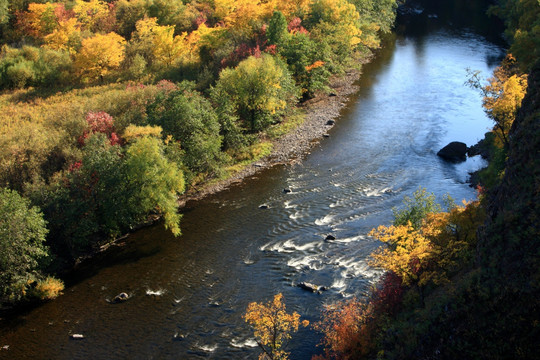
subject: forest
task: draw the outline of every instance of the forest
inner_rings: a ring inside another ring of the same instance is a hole
[[[99,251],[100,247],[153,218],[160,217],[174,235],[181,233],[177,199],[180,194],[229,176],[243,166],[270,153],[273,139],[303,120],[302,110],[296,105],[319,94],[327,93],[330,78],[360,65],[380,45],[379,34],[390,31],[395,17],[396,1],[356,0],[209,0],[179,1],[148,0],[88,1],[81,0],[51,1],[1,0],[0,5],[0,35],[2,46],[0,54],[0,149],[0,300],[5,305],[35,299],[51,299],[62,291],[63,283],[57,278],[80,259]]]

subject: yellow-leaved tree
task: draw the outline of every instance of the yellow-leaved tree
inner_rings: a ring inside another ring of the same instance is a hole
[[[410,220],[404,225],[380,226],[369,234],[388,245],[371,254],[373,259],[372,264],[397,275],[405,286],[417,287],[423,302],[425,288],[431,284],[437,285],[447,282],[457,269],[471,266],[477,239],[476,232],[478,228],[484,220],[484,213],[477,200],[473,202],[463,202],[463,206],[450,205],[449,211],[445,212],[440,211],[424,213],[419,227],[414,227]],[[421,209],[429,196],[424,192],[416,192],[423,195],[401,213],[411,216],[417,213],[414,209]],[[402,217],[395,217],[402,222]]]
[[[200,49],[205,48],[208,50],[218,48],[223,41],[222,36],[225,32],[226,29],[221,27],[208,27],[205,23],[201,23],[198,28],[189,34],[186,38],[186,45],[188,49],[189,60],[193,62],[200,62],[200,56],[199,58]]]
[[[360,23],[360,16],[355,6],[346,0],[315,0],[312,4],[309,16],[312,23],[317,23],[316,27],[325,35],[330,36],[336,36],[340,38],[332,41],[338,41],[353,47],[361,43],[360,37],[362,33],[359,27]]]
[[[308,12],[311,1],[309,0],[268,0],[267,2],[270,13],[276,10],[281,12],[288,20],[295,15],[299,16]]]
[[[374,237],[388,245],[372,254],[375,266],[381,267],[398,275],[402,280],[404,285],[422,284],[426,281],[422,277],[423,274],[421,270],[429,260],[432,253],[432,245],[428,239],[422,235],[421,231],[414,229],[409,221],[406,225],[390,226],[379,226],[376,230],[372,230],[369,235]]]
[[[515,59],[512,54],[508,54],[499,67],[494,72],[492,77],[487,80],[487,85],[482,85],[482,80],[479,71],[473,71],[469,70],[469,77],[468,84],[472,87],[480,90],[483,96],[483,106],[486,113],[495,123],[493,131],[504,147],[508,146],[508,135],[526,92],[527,88],[527,74],[520,73]]]
[[[488,79],[489,83],[486,87],[487,92],[484,98],[483,103],[485,110],[489,117],[493,119],[495,123],[494,130],[504,145],[508,145],[508,134],[519,109],[526,92],[527,86],[527,74],[519,76],[515,74],[509,77],[503,75],[496,71],[493,78]]]
[[[250,26],[255,25],[260,19],[268,14],[268,9],[265,3],[259,0],[215,0],[215,16],[222,20],[224,24],[227,28],[232,28],[238,31],[243,31],[250,28]]]
[[[154,68],[155,70],[163,68],[169,68],[178,64],[184,61],[190,52],[189,42],[186,38],[187,34],[185,32],[180,35],[174,35],[174,26],[162,26],[157,24],[157,18],[146,18],[139,20],[136,24],[136,31],[132,34],[132,38],[129,44],[129,54],[133,57],[137,54],[143,57],[148,65]]]
[[[45,37],[45,42],[48,47],[55,50],[65,50],[72,54],[76,53],[79,49],[82,42],[80,25],[76,18],[71,18],[64,21],[60,21],[57,28],[55,28],[53,32]]]
[[[115,70],[118,69],[124,58],[125,48],[125,41],[123,37],[113,32],[105,35],[97,34],[92,37],[83,40],[81,50],[75,55],[75,67],[77,72],[84,81],[92,81],[103,78]]]
[[[282,300],[283,296],[280,292],[279,294],[275,295],[273,301],[266,304],[254,302],[249,304],[244,317],[245,321],[251,325],[254,329],[254,334],[258,345],[263,351],[259,357],[261,359],[283,360],[288,358],[289,353],[284,350],[290,339],[292,332],[297,332],[301,323],[304,327],[310,325],[307,320],[300,321],[300,316],[296,311],[291,314],[286,312],[286,307]]]
[[[141,137],[149,136],[150,137],[161,138],[162,134],[162,128],[159,126],[138,126],[131,123],[124,131],[122,138],[127,142],[125,143],[130,143]]]
[[[80,0],[75,0],[75,5],[73,10],[79,22],[84,30],[88,30],[94,32],[98,31],[105,27],[109,24],[105,24],[110,14],[110,7],[106,2],[99,0],[92,0],[88,1]]]

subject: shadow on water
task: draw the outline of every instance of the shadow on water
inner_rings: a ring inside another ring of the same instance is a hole
[[[492,0],[456,0],[452,1],[440,0],[413,0],[407,2],[407,11],[398,12],[395,29],[395,33],[414,37],[420,41],[433,32],[443,28],[458,34],[464,30],[468,30],[482,36],[488,41],[504,48],[507,44],[503,38],[504,24],[500,19],[495,16],[486,16],[486,13],[492,4]]]

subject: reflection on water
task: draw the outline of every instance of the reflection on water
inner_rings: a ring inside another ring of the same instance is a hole
[[[390,37],[376,61],[365,67],[360,90],[330,134],[301,164],[271,168],[222,193],[188,205],[182,222],[183,236],[174,238],[160,226],[144,229],[129,237],[124,247],[116,248],[87,264],[64,296],[6,324],[1,331],[1,346],[10,345],[9,351],[0,351],[0,357],[21,358],[86,359],[156,358],[163,359],[207,358],[228,359],[254,358],[259,351],[241,317],[249,301],[268,301],[275,293],[282,292],[289,310],[297,311],[310,321],[316,321],[324,304],[354,296],[364,296],[381,272],[369,266],[367,256],[379,245],[366,234],[375,226],[391,221],[391,208],[400,205],[403,198],[421,186],[441,196],[447,192],[456,199],[474,198],[474,191],[465,184],[466,173],[483,164],[477,158],[458,165],[444,163],[435,153],[448,142],[456,140],[473,145],[491,124],[482,113],[480,95],[464,85],[467,66],[488,73],[494,65],[486,59],[500,54],[500,49],[469,30],[453,30],[432,26],[427,34]],[[309,359],[315,351],[319,335],[304,328],[292,344],[293,359]],[[329,288],[321,295],[309,293],[294,286],[303,280]],[[129,294],[130,300],[112,305],[109,300],[122,292]],[[72,333],[85,334],[85,340],[69,340]],[[269,205],[268,209],[258,209],[261,204]],[[330,233],[335,239],[325,240]]]

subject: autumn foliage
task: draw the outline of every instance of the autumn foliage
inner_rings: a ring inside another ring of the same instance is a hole
[[[50,268],[63,268],[150,218],[162,217],[165,225],[177,236],[180,232],[177,196],[204,183],[236,172],[244,165],[271,153],[270,139],[298,123],[302,115],[295,106],[298,102],[328,91],[329,76],[360,65],[359,59],[378,46],[363,29],[379,27],[388,31],[394,19],[395,0],[385,4],[386,16],[373,6],[377,1],[371,0],[355,3],[344,0],[185,1],[141,0],[75,0],[68,2],[21,1],[0,5],[1,47],[0,56],[0,104],[0,186],[16,191],[42,211],[47,224],[48,259],[40,265],[45,277],[49,260],[54,261]],[[60,291],[52,282],[43,293]]]
[[[300,321],[300,315],[296,311],[291,314],[286,312],[285,304],[282,302],[283,296],[281,293],[274,296],[274,299],[266,304],[253,302],[248,305],[244,318],[246,322],[252,326],[254,330],[254,336],[262,352],[258,359],[264,359],[283,360],[288,358],[289,353],[285,351],[286,346],[291,338],[291,333],[297,332],[300,325],[305,326],[310,325],[307,320]]]
[[[371,305],[354,298],[338,304],[326,306],[322,314],[322,320],[315,324],[314,328],[325,334],[322,344],[325,348],[325,352],[324,356],[315,356],[313,360],[336,359],[357,359],[366,355],[371,351],[373,346],[372,342],[373,340],[370,325],[373,315]]]
[[[380,226],[369,234],[384,243],[380,249],[372,253],[372,265],[382,268],[386,271],[366,301],[359,301],[355,299],[328,306],[316,328],[324,334],[323,343],[326,352],[320,359],[355,359],[372,356],[381,346],[381,335],[403,310],[412,307],[426,308],[426,299],[437,287],[445,285],[460,272],[473,266],[473,258],[477,243],[477,230],[486,217],[478,201],[464,202],[462,206],[457,206],[449,202],[450,207],[448,211],[429,212],[424,210],[441,208],[432,202],[433,195],[420,188],[413,199],[407,198],[403,209],[395,211],[394,226]],[[418,220],[420,225],[416,228],[411,224],[411,219]]]

